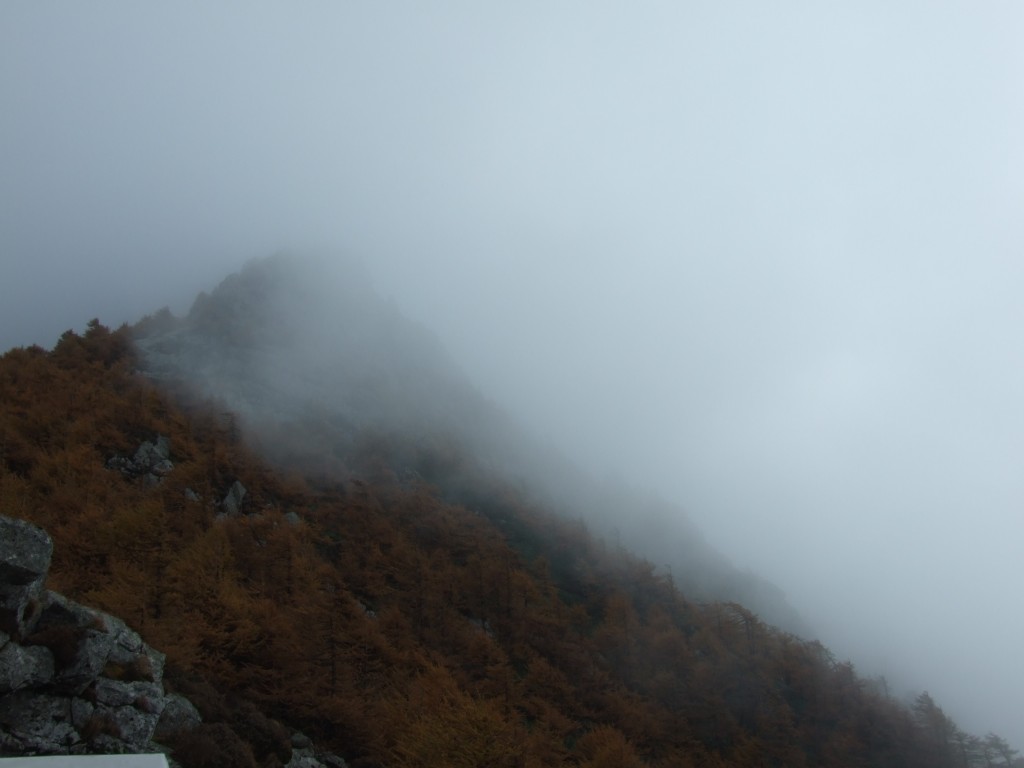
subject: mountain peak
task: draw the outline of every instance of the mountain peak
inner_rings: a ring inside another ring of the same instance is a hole
[[[311,405],[328,410],[354,424],[378,423],[391,428],[430,413],[429,404],[454,386],[462,396],[470,389],[432,334],[404,317],[376,293],[362,268],[354,262],[333,262],[280,255],[248,262],[240,271],[225,278],[212,292],[200,294],[186,317],[141,322],[134,333],[145,371],[158,378],[182,383],[197,396],[219,398],[255,426],[287,416],[294,416]]]
[[[584,518],[597,532],[674,569],[698,597],[745,602],[771,621],[796,631],[804,626],[778,589],[752,574],[740,572],[710,547],[681,510],[610,482],[598,483],[586,470],[542,443],[477,391],[430,332],[404,317],[394,305],[381,299],[358,264],[321,262],[283,255],[251,261],[198,300],[185,318],[141,323],[135,331],[144,371],[158,378],[176,383],[192,396],[218,401],[240,417],[242,425],[270,459],[296,467],[315,465],[324,455],[352,458],[355,447],[369,440],[388,445],[388,466],[397,473],[413,472],[438,486],[450,499],[471,505],[480,496],[467,488],[467,467],[516,483],[540,503],[554,506],[568,516]],[[627,523],[622,520],[623,508],[633,509]]]
[[[860,680],[849,663],[839,663],[820,643],[805,641],[765,624],[744,598],[704,603],[692,563],[721,583],[739,575],[699,551],[699,541],[680,539],[670,572],[628,553],[629,535],[639,530],[646,510],[637,495],[598,486],[548,454],[548,474],[581,488],[566,509],[532,499],[514,479],[487,471],[473,448],[487,442],[445,443],[436,433],[381,435],[349,449],[343,435],[374,432],[331,417],[352,404],[345,392],[296,413],[277,412],[279,430],[262,433],[280,454],[300,442],[308,459],[300,472],[278,473],[223,424],[222,409],[186,407],[136,374],[135,358],[121,331],[111,334],[97,324],[83,338],[69,332],[53,350],[15,350],[0,358],[0,416],[5,448],[0,458],[0,502],[49,530],[61,559],[51,572],[62,593],[137,622],[143,640],[186,667],[173,685],[201,711],[203,741],[194,761],[180,748],[183,765],[277,765],[293,755],[285,733],[245,700],[225,700],[220,690],[255,700],[363,766],[464,764],[681,765],[943,765],[970,750],[987,764],[1012,764],[1013,752],[1001,739],[963,735],[930,697],[918,697],[911,709],[890,698],[885,684]],[[252,381],[218,381],[266,418],[280,382],[258,377],[262,363],[279,365],[287,347],[238,348],[197,331],[195,318],[162,318],[137,333],[187,375],[201,349],[209,366],[252,376]],[[269,733],[241,763],[210,759],[235,726],[244,734]],[[613,512],[626,546],[608,546],[587,530],[600,511]],[[498,421],[478,420],[493,426],[491,445],[504,441],[509,455],[528,454],[529,443],[514,443]],[[131,463],[149,466],[158,455],[168,461],[158,472],[127,471],[120,458],[135,452]],[[14,691],[0,719],[21,711],[22,693]],[[682,526],[655,532],[664,543],[677,539]],[[238,358],[216,361],[210,354],[234,350]],[[665,521],[675,510],[652,510]],[[315,376],[292,372],[299,384]]]

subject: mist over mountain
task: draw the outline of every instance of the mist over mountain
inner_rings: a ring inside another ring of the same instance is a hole
[[[187,315],[178,319],[165,310],[138,323],[133,334],[146,374],[195,398],[211,399],[239,418],[245,431],[266,456],[284,465],[306,469],[346,460],[369,440],[380,441],[390,467],[431,481],[452,501],[472,504],[476,496],[465,480],[470,469],[514,482],[526,493],[569,519],[579,519],[617,546],[625,546],[672,573],[685,593],[695,599],[741,602],[768,621],[805,636],[810,630],[778,588],[748,571],[740,570],[710,546],[682,510],[648,492],[632,489],[620,480],[601,479],[530,434],[469,381],[432,333],[404,317],[397,306],[380,298],[361,264],[343,259],[326,260],[284,254],[250,261],[211,291],[199,295]]]
[[[682,572],[710,549],[678,554],[699,533],[734,564],[777,584],[828,647],[869,676],[884,674],[897,696],[927,688],[966,729],[997,731],[1024,746],[1021,662],[1024,514],[1024,357],[1016,353],[1024,320],[1024,108],[1018,72],[1024,71],[1024,3],[942,0],[937,5],[891,4],[584,2],[321,4],[8,0],[0,12],[0,348],[59,345],[65,362],[92,316],[113,329],[167,304],[179,318],[155,316],[146,329],[153,369],[171,386],[179,350],[189,349],[189,377],[221,390],[221,422],[239,428],[261,412],[260,451],[330,478],[386,472],[393,464],[439,480],[467,501],[468,458],[551,498],[569,520],[585,510],[607,542],[647,553],[655,570],[693,588],[704,569]],[[325,322],[284,325],[237,281],[239,327],[219,326],[213,315],[231,316],[226,288],[200,335],[194,301],[251,257],[279,250],[357,254],[365,268],[290,288]],[[368,314],[365,343],[339,338],[337,319],[317,307]],[[360,365],[347,371],[315,352],[332,344]],[[366,276],[386,301],[357,310]],[[51,451],[53,423],[24,438]],[[117,451],[132,451],[155,435],[131,433]],[[428,334],[388,322],[398,313],[424,325]],[[436,352],[435,334],[470,383]],[[416,374],[388,372],[403,360]]]
[[[882,678],[865,677],[821,643],[775,628],[748,607],[787,608],[770,586],[737,572],[701,541],[674,508],[598,482],[516,432],[498,408],[462,404],[480,397],[429,343],[429,335],[375,298],[357,278],[344,317],[309,306],[316,294],[344,298],[348,291],[322,291],[327,274],[278,258],[249,263],[178,319],[163,311],[114,332],[94,319],[82,335],[68,330],[53,349],[15,348],[0,356],[0,508],[4,525],[37,544],[6,548],[0,650],[0,755],[103,752],[132,743],[167,751],[185,768],[319,768],[428,768],[435,765],[608,766],[837,766],[1019,768],[1024,762],[1005,738],[963,730],[927,691],[902,697]],[[627,550],[630,530],[638,543],[657,535],[680,564],[667,570]],[[113,654],[109,627],[140,629],[122,634],[136,650],[144,640],[160,666]],[[411,425],[402,419],[410,397],[428,414]],[[390,360],[409,344],[420,346],[421,357]],[[352,381],[367,385],[355,399],[338,390]],[[322,325],[312,330],[289,314],[296,309]],[[364,371],[353,365],[373,345],[377,347]],[[603,530],[608,511],[623,533]]]
[[[157,377],[182,379],[203,395],[218,397],[255,427],[272,420],[293,420],[312,408],[327,411],[353,428],[366,427],[420,431],[454,426],[457,408],[464,418],[480,398],[466,398],[469,387],[447,359],[434,336],[404,319],[396,308],[377,299],[367,277],[355,263],[345,270],[322,263],[319,270],[293,257],[280,256],[250,263],[242,271],[227,278],[209,294],[201,294],[181,322],[165,314],[142,325],[137,336],[150,372]]]

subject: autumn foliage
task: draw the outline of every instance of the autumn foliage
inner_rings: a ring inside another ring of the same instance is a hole
[[[178,759],[187,764],[279,765],[287,761],[286,721],[358,766],[702,766],[909,766],[1010,765],[1014,755],[1000,738],[964,735],[929,697],[905,705],[815,643],[774,630],[738,604],[695,604],[669,574],[591,537],[581,523],[563,520],[530,503],[514,488],[473,469],[468,457],[420,456],[420,463],[463,461],[461,502],[430,484],[429,472],[398,471],[390,460],[399,437],[365,434],[352,448],[313,467],[272,468],[246,447],[232,418],[213,405],[185,407],[136,372],[127,328],[112,332],[93,321],[83,335],[67,332],[53,350],[15,349],[0,357],[0,513],[28,519],[46,528],[56,542],[50,587],[121,617],[170,658],[173,682],[203,709],[207,725],[179,747]],[[157,483],[106,468],[111,457],[132,455],[142,441],[169,438],[174,469]],[[235,479],[248,490],[242,515],[222,516],[220,502]]]

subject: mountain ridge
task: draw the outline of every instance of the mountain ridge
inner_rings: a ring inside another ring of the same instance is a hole
[[[883,682],[863,679],[820,644],[777,630],[739,603],[693,601],[686,578],[592,535],[578,518],[555,514],[513,481],[499,477],[443,442],[419,444],[368,429],[324,457],[314,436],[302,435],[318,464],[283,470],[265,461],[247,441],[241,422],[218,401],[183,392],[169,379],[150,380],[128,327],[112,332],[95,321],[82,336],[68,331],[51,351],[18,348],[0,356],[0,510],[44,526],[56,543],[50,578],[61,593],[122,617],[185,674],[180,684],[208,721],[230,721],[240,739],[261,739],[254,711],[294,723],[356,766],[498,765],[641,766],[1019,765],[1003,739],[966,735],[926,693],[906,704],[891,698]],[[122,472],[118,461],[159,436],[172,468],[161,476]],[[464,504],[430,481],[430,475],[459,478]],[[244,718],[213,695],[215,690],[249,702]],[[275,766],[274,749],[251,749],[261,765]],[[245,487],[232,506],[224,501],[237,482]]]
[[[318,449],[330,453],[344,434],[349,450],[356,434],[372,431],[394,443],[437,446],[482,470],[518,482],[542,504],[550,505],[680,575],[698,599],[737,601],[748,605],[770,622],[801,634],[809,634],[805,623],[778,588],[754,574],[738,569],[711,547],[682,510],[651,494],[634,491],[613,480],[598,481],[569,459],[541,443],[474,387],[433,334],[378,297],[368,276],[355,264],[334,265],[281,254],[251,261],[208,294],[201,294],[187,315],[177,320],[167,313],[157,322],[141,322],[133,333],[147,375],[180,382],[203,397],[220,399],[247,422],[250,434],[273,460],[289,462],[275,446],[286,444],[295,422],[328,421],[332,429]],[[427,477],[459,502],[459,478],[434,461]],[[392,455],[391,461],[411,462]]]

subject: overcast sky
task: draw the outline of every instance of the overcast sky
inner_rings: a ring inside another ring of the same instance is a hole
[[[0,4],[0,348],[53,341],[95,315],[113,325],[169,304],[177,312],[247,258],[280,250],[335,250],[362,258],[382,292],[435,331],[484,391],[585,465],[660,492],[682,504],[730,558],[778,583],[838,654],[909,687],[926,688],[969,731],[995,730],[1024,750],[1024,599],[1024,356],[1024,4],[1017,2],[563,2],[169,3],[6,0]]]

